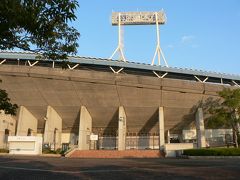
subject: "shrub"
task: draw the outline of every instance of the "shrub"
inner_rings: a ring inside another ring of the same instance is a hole
[[[45,148],[47,149],[43,149],[42,153],[45,154],[56,154],[56,151],[49,149]]]
[[[0,149],[0,153],[9,153],[9,150],[5,149]]]
[[[184,150],[183,154],[185,155],[192,156],[240,156],[240,148],[211,148],[207,149],[194,149]]]
[[[63,152],[60,148],[56,150],[52,150],[49,148],[44,148],[42,152],[44,154],[59,154],[63,155],[64,154],[64,150]]]

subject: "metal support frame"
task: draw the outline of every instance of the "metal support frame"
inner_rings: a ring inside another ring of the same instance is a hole
[[[203,81],[204,84],[208,79],[208,77],[206,77]]]
[[[233,80],[231,81],[238,87],[240,87],[240,85],[238,83]]]
[[[162,50],[160,46],[160,31],[158,20],[158,15],[156,11],[155,15],[156,21],[156,28],[157,40],[157,44],[153,59],[152,60],[151,66],[152,65],[154,65],[154,60],[155,62],[156,55],[158,55],[158,65],[161,65],[161,55],[163,59],[166,67],[168,67],[168,65]]]
[[[209,77],[207,77],[203,80],[200,80],[195,74],[194,76],[199,82],[204,83],[208,80]]]
[[[157,77],[162,79],[163,78],[169,73],[167,72],[162,75],[159,75],[157,72],[153,71],[153,72]]]
[[[32,65],[31,62],[29,60],[27,61],[30,67],[32,67],[38,63],[40,61],[35,61]]]
[[[124,68],[121,68],[117,71],[115,71],[110,65],[110,69],[111,69],[113,73],[117,74],[121,72]]]
[[[0,64],[1,65],[7,60],[5,59],[1,61]]]
[[[112,59],[117,52],[119,52],[120,61],[121,60],[125,62],[126,62],[126,59],[123,52],[123,47],[122,36],[121,32],[122,34],[121,27],[121,13],[119,13],[118,16],[118,45],[114,52],[113,53],[110,57],[109,59]]]
[[[223,84],[223,79],[221,77],[220,81],[221,79],[221,84]]]
[[[68,64],[67,65],[70,70],[72,70],[79,66],[79,64],[76,64],[76,65],[72,67]]]

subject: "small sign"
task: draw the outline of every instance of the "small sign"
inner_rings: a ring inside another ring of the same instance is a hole
[[[90,140],[97,141],[98,139],[98,135],[92,134],[90,136]]]

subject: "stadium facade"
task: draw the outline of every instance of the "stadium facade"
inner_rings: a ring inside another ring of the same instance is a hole
[[[120,150],[131,149],[161,149],[169,139],[182,141],[182,134],[183,130],[189,129],[193,121],[202,122],[204,114],[198,104],[210,98],[214,99],[219,98],[217,92],[226,87],[240,86],[240,76],[200,71],[189,69],[174,68],[96,58],[80,57],[69,57],[67,62],[36,59],[36,54],[28,52],[0,52],[0,77],[2,81],[0,88],[6,90],[12,102],[19,105],[17,116],[14,117],[1,113],[0,139],[0,148],[6,147],[6,136],[10,135],[25,136],[42,136],[45,143],[56,149],[63,144],[76,145],[80,150],[99,149],[116,149]],[[199,125],[200,131],[204,131]]]

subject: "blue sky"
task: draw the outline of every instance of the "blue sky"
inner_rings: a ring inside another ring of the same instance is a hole
[[[240,74],[240,0],[234,0],[170,0],[91,0],[79,0],[80,6],[77,11],[77,19],[72,25],[78,29],[81,34],[79,41],[78,55],[83,56],[94,57],[109,58],[117,46],[118,38],[117,26],[111,26],[110,19],[112,11],[158,11],[163,8],[167,16],[168,20],[166,24],[160,27],[161,41],[161,46],[170,67],[182,67],[233,74]],[[154,25],[148,26],[124,26],[124,49],[127,60],[136,62],[151,63],[156,46],[156,30]]]

